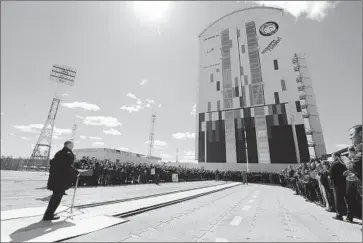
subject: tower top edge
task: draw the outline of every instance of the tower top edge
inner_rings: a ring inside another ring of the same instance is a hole
[[[198,36],[199,39],[206,31],[217,23],[226,18],[237,13],[242,12],[249,10],[258,9],[264,9],[277,10],[282,12],[284,10],[281,8],[274,7],[258,6],[254,6],[256,7],[252,7],[241,9],[236,10],[230,13],[226,14],[223,16],[219,18],[203,30],[202,30]]]

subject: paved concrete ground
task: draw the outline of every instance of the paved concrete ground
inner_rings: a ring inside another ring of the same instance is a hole
[[[47,206],[51,192],[46,189],[48,175],[43,172],[31,172],[9,171],[1,171],[1,211],[23,208]],[[105,201],[123,199],[142,196],[153,195],[159,193],[163,193],[200,187],[217,185],[224,182],[208,181],[202,182],[168,183],[158,185],[153,184],[118,186],[100,187],[82,188],[78,188],[75,203],[75,205],[85,204]],[[73,188],[67,191],[68,195],[63,197],[62,205],[68,206],[70,205],[73,193]]]
[[[250,184],[236,187],[181,203],[148,212],[129,218],[129,222],[69,240],[79,242],[95,241],[112,242],[120,241],[131,242],[195,241],[207,242],[248,241],[266,241],[270,242],[279,241],[305,241],[362,242],[361,225],[332,220],[333,214],[314,204],[306,202],[302,197],[294,196],[291,190],[277,186],[259,185]]]

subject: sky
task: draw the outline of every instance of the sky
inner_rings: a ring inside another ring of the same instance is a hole
[[[102,147],[120,149],[147,155],[152,111],[156,112],[154,156],[159,156],[168,161],[175,161],[176,149],[179,148],[179,162],[194,162],[196,82],[198,77],[199,32],[220,17],[235,10],[263,4],[283,7],[294,25],[292,36],[299,51],[305,52],[320,115],[327,151],[332,152],[349,145],[348,129],[355,124],[362,124],[362,1],[326,2],[247,2],[243,1],[197,2],[170,2],[168,6],[158,3],[107,2],[5,1],[1,3],[1,155],[30,157],[48,113],[54,95],[59,94],[63,101],[56,116],[52,153],[62,148],[63,142],[71,137],[73,123],[78,124],[75,140],[75,148]],[[53,64],[67,65],[77,69],[74,87],[59,86],[48,79]]]

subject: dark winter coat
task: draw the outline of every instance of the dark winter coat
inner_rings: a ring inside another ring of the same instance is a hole
[[[74,155],[72,151],[65,147],[56,153],[54,157],[51,161],[50,166],[49,176],[47,186],[48,190],[57,191],[64,191],[70,188],[75,180],[78,172],[72,165],[74,161]]]

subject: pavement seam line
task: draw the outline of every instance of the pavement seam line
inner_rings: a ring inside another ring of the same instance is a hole
[[[153,225],[151,226],[157,228],[166,224],[166,222],[170,222],[176,219],[174,218],[176,217],[172,217],[172,219],[168,221],[162,221],[158,224],[157,225]],[[226,195],[223,195],[213,200],[209,203],[206,205],[209,205],[213,203],[226,197]],[[178,219],[180,219],[184,217],[189,215],[190,212],[191,214],[191,210],[187,210],[186,212],[189,212],[178,216]],[[139,234],[144,233],[150,230],[151,229],[146,229],[146,230],[136,233],[133,234]],[[117,242],[122,242],[132,237],[130,236],[127,237]],[[206,204],[199,206],[198,209],[203,208],[205,205]],[[222,192],[225,190],[219,190],[221,191],[217,191],[214,193]],[[231,192],[227,194],[227,196],[232,194],[235,192]],[[229,189],[234,187],[230,187],[226,189]],[[194,210],[193,211],[194,213]]]
[[[224,218],[229,215],[231,211],[232,211],[250,196],[253,192],[253,189],[252,191],[237,203],[236,204],[232,209],[228,210],[226,214],[219,220],[213,225],[204,233],[198,238],[197,239],[196,241],[199,242],[206,234],[211,232]]]

